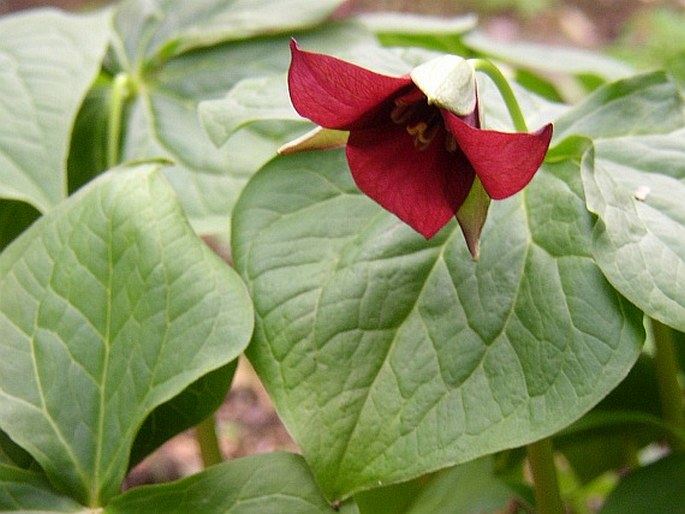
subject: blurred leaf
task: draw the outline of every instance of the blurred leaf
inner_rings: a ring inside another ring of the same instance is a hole
[[[654,463],[631,472],[621,480],[616,488],[607,499],[599,514],[672,514],[685,514],[685,453],[677,453],[666,457]]]
[[[105,514],[148,514],[152,512],[163,512],[167,514],[185,514],[189,513],[274,514],[288,513],[307,514],[333,514],[333,510],[320,493],[304,461],[300,456],[286,453],[270,453],[232,460],[209,468],[199,473],[172,483],[139,487],[128,491],[113,501],[105,510]],[[340,512],[352,514],[356,509],[347,505]]]
[[[67,195],[66,162],[72,126],[82,100],[99,69],[109,36],[109,16],[103,13],[85,16],[69,15],[53,10],[36,10],[0,18],[0,120],[0,197],[28,202],[43,213],[61,201]]]
[[[362,14],[358,18],[368,29],[377,35],[382,44],[389,47],[396,46],[422,47],[437,51],[464,55],[464,48],[461,42],[461,35],[475,28],[477,24],[477,16],[470,14],[454,17],[434,16],[400,12],[384,12]]]
[[[643,352],[638,359],[628,375],[612,392],[597,405],[596,410],[613,411],[628,411],[644,413],[657,417],[661,416],[661,411],[655,364],[653,357]]]
[[[685,265],[685,206],[682,201],[685,196],[685,139],[678,135],[619,137],[595,142],[595,149],[584,156],[582,167],[582,176],[589,209],[599,216],[593,235],[593,250],[597,263],[614,287],[640,308],[649,316],[681,331],[685,331],[685,275],[681,272]]]
[[[627,77],[634,73],[633,68],[621,61],[590,51],[567,47],[555,47],[545,44],[515,42],[511,41],[498,41],[489,37],[481,31],[474,31],[464,36],[463,43],[469,48],[492,58],[500,60],[513,65],[546,74],[554,74],[575,75],[591,73],[600,77],[607,81],[612,81]]]
[[[608,285],[590,257],[591,216],[585,209],[577,165],[568,161],[543,168],[523,194],[493,204],[482,238],[481,260],[473,262],[454,222],[428,242],[360,194],[352,183],[342,150],[306,153],[273,160],[252,179],[235,210],[233,250],[236,266],[249,285],[256,305],[257,327],[248,355],[272,397],[286,426],[299,444],[326,494],[332,499],[378,485],[397,482],[496,451],[528,443],[563,428],[586,412],[621,381],[637,358],[644,338],[641,315]],[[311,426],[326,426],[326,433],[311,430]]]
[[[489,457],[480,459],[426,476],[407,483],[398,484],[361,493],[354,497],[359,505],[361,514],[476,514],[499,513],[504,512],[513,499],[520,499],[515,492],[494,474],[493,459]]]
[[[29,204],[22,201],[4,200],[0,200],[0,251],[4,248],[34,222],[41,214]]]
[[[430,483],[415,499],[405,514],[478,514],[503,512],[511,501],[517,497],[514,491],[499,479],[493,472],[493,460],[489,458],[482,458],[444,471],[438,474]]]
[[[650,443],[657,443],[667,438],[685,442],[685,431],[669,425],[658,416],[632,411],[604,411],[600,409],[591,412],[555,437],[555,445],[566,456],[576,475],[584,485],[608,471],[628,468],[632,466],[639,450]]]
[[[71,138],[71,145],[67,163],[68,175],[68,190],[70,194],[77,190],[108,168],[107,157],[107,139],[111,85],[111,81],[101,76],[89,91],[77,115]]]
[[[470,14],[455,17],[435,16],[401,12],[384,12],[380,13],[364,13],[357,18],[371,31],[378,34],[399,34],[404,35],[417,34],[421,35],[432,34],[445,34],[458,35],[469,31],[476,27],[478,20],[476,15]]]
[[[597,90],[583,101],[559,117],[555,124],[555,131],[552,143],[547,159],[557,160],[569,158],[580,159],[591,143],[604,139],[643,134],[665,134],[685,126],[685,114],[682,100],[676,86],[664,72],[655,72],[636,76],[609,84]]]
[[[668,6],[651,6],[637,11],[623,27],[622,33],[611,46],[610,50],[613,54],[638,67],[647,69],[666,68],[677,80],[681,87],[685,87],[685,32],[683,28],[685,21],[685,12]]]
[[[524,69],[516,70],[515,80],[524,87],[529,90],[546,98],[551,101],[562,103],[563,99],[558,90],[553,83],[545,79],[539,75]]]
[[[251,38],[255,36],[277,34],[290,34],[295,31],[313,27],[326,20],[344,0],[320,0],[314,3],[307,0],[236,0],[229,2],[222,0],[196,0],[191,3],[184,0],[126,0],[118,7],[115,19],[115,29],[119,37],[115,42],[114,51],[120,67],[125,69],[130,67],[139,71],[152,64],[156,64],[191,50],[208,47],[227,42]]]
[[[199,378],[235,359],[248,343],[252,328],[252,307],[241,280],[190,230],[172,191],[155,166],[143,165],[106,173],[51,211],[7,247],[0,257],[0,427],[39,462],[55,485],[86,505],[98,506],[116,494],[127,469],[130,449],[140,425],[154,408],[175,396]]]
[[[633,465],[638,451],[648,444],[672,437],[685,437],[685,433],[681,434],[677,433],[661,419],[660,403],[655,366],[652,358],[643,352],[626,378],[589,413],[554,437],[554,447],[564,453],[581,483],[587,484],[607,471],[620,469]]]

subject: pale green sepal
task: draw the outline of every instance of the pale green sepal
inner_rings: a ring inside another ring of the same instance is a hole
[[[415,85],[426,95],[428,103],[448,110],[455,114],[464,116],[473,112],[476,105],[476,89],[475,71],[471,64],[464,59],[455,55],[443,55],[418,66],[411,71],[410,76]]]
[[[456,214],[456,218],[461,228],[470,253],[474,261],[477,261],[479,257],[479,243],[481,232],[487,218],[487,214],[491,199],[484,189],[480,180],[476,177],[468,196]]]
[[[285,144],[278,149],[279,155],[286,155],[304,151],[328,149],[345,146],[349,135],[349,131],[343,131],[318,127],[315,128],[292,141]]]

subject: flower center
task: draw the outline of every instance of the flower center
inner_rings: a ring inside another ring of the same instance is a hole
[[[431,143],[435,137],[441,130],[443,122],[439,110],[422,101],[414,102],[407,102],[400,98],[395,100],[395,105],[390,114],[390,118],[395,124],[404,125],[408,134],[413,137],[414,145],[420,151],[425,150]]]

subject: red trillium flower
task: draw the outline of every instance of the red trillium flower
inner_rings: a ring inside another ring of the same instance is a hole
[[[528,184],[544,159],[552,134],[552,126],[548,125],[533,133],[511,133],[480,129],[474,67],[458,56],[444,56],[415,68],[409,75],[398,77],[383,75],[327,55],[302,51],[293,40],[291,44],[292,58],[288,79],[290,98],[298,113],[324,128],[349,131],[346,149],[347,160],[353,177],[360,190],[427,238],[433,237],[460,210],[472,189],[481,191],[487,209],[488,198],[482,192],[482,188],[491,199],[503,199],[516,193]],[[476,243],[485,212],[480,208],[482,221],[477,229]]]

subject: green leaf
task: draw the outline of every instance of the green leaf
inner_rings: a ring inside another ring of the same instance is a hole
[[[477,16],[470,14],[455,17],[433,16],[409,13],[393,12],[374,13],[362,14],[358,18],[367,28],[376,34],[383,45],[390,47],[404,46],[409,47],[422,47],[437,51],[467,56],[468,52],[464,47],[461,38],[462,34],[473,29],[477,24]]]
[[[548,45],[507,41],[498,41],[491,38],[479,31],[474,31],[464,36],[463,43],[469,48],[483,54],[526,69],[533,69],[548,75],[552,73],[571,74],[575,75],[591,73],[602,77],[606,80],[616,80],[634,74],[633,68],[621,61],[590,51],[566,47],[552,47]]]
[[[186,2],[157,0],[153,2],[134,1],[122,4],[118,12],[114,45],[118,57],[109,59],[108,68],[111,74],[124,73],[131,78],[135,95],[131,100],[123,132],[122,160],[164,158],[176,163],[163,172],[177,192],[187,215],[196,231],[201,234],[228,238],[231,212],[239,194],[249,177],[273,156],[281,145],[301,133],[302,124],[266,122],[244,128],[218,149],[200,124],[198,109],[200,102],[220,99],[241,80],[284,73],[289,63],[289,39],[292,34],[233,41],[238,35],[224,34],[228,42],[196,51],[178,52],[187,43],[174,43],[185,39],[190,31],[210,29],[214,19],[209,15],[213,11],[217,19],[240,15],[244,2],[204,1],[191,6]],[[314,31],[309,31],[296,35],[301,42],[323,51],[368,43],[373,37],[355,24],[335,23]],[[320,9],[310,7],[309,14],[291,13],[286,19],[302,21]],[[298,2],[292,1],[271,3],[276,11]],[[197,14],[181,20],[180,13],[198,10]]]
[[[115,18],[115,28],[120,37],[114,46],[117,59],[124,68],[130,67],[139,70],[148,65],[191,50],[261,35],[281,33],[290,34],[295,31],[314,26],[324,21],[344,0],[321,0],[314,3],[304,0],[234,0],[230,2],[223,0],[197,0],[191,3],[184,0],[128,0],[118,8]]]
[[[607,471],[630,467],[635,459],[636,451],[650,443],[659,443],[665,438],[685,443],[685,431],[663,421],[661,417],[634,411],[604,411],[599,409],[592,411],[555,437],[555,447],[566,456],[577,477],[584,483],[588,483]]]
[[[133,445],[129,467],[133,466],[173,436],[199,423],[219,408],[225,399],[237,366],[237,359],[229,364],[211,372],[197,380],[181,393],[158,407],[146,418],[137,435]]]
[[[62,513],[79,513],[86,514],[93,511],[80,505],[73,500],[60,494],[54,490],[46,478],[42,474],[0,464],[0,512],[14,512],[43,514]]]
[[[240,82],[222,99],[202,102],[199,106],[199,114],[205,129],[216,146],[222,146],[240,127],[262,120],[280,120],[303,121],[302,117],[295,111],[290,102],[285,74],[273,76],[246,79]]]
[[[504,512],[507,506],[517,495],[513,490],[494,474],[493,459],[489,458],[483,458],[446,470],[435,477],[431,482],[415,499],[411,507],[407,510],[405,514],[444,514],[461,513]]]
[[[101,76],[88,93],[83,102],[76,118],[72,134],[70,150],[67,163],[68,175],[68,190],[70,194],[80,188],[109,167],[107,160],[108,123],[110,112],[109,108],[112,82]]]
[[[403,480],[506,448],[522,445],[553,433],[580,417],[621,381],[638,356],[644,337],[641,314],[609,286],[590,256],[591,215],[586,211],[577,166],[569,161],[544,167],[524,193],[493,205],[482,236],[480,260],[474,264],[454,221],[428,242],[359,193],[352,182],[342,151],[314,152],[275,159],[251,180],[235,210],[233,252],[237,268],[252,290],[258,325],[248,355],[329,498],[343,497],[360,490]]]
[[[40,213],[33,207],[25,202],[8,200],[0,200],[0,251],[19,235],[39,217]]]
[[[655,365],[652,358],[643,352],[624,380],[590,412],[573,424],[554,436],[554,447],[563,453],[569,461],[576,477],[584,484],[589,483],[607,471],[625,468],[633,465],[637,451],[651,443],[659,443],[665,439],[685,441],[685,431],[667,423],[662,419]]]
[[[4,17],[0,19],[0,114],[0,197],[26,201],[43,213],[66,197],[66,161],[72,126],[81,102],[98,71],[109,37],[109,16],[103,13],[86,16],[69,15],[51,10],[35,10],[27,13]]]
[[[586,153],[582,165],[582,176],[587,198],[588,208],[599,216],[593,234],[593,252],[600,267],[612,285],[648,315],[681,331],[685,331],[685,277],[681,271],[685,266],[685,207],[681,201],[685,196],[685,141],[681,135],[667,135],[618,138],[596,142],[594,151]]]
[[[278,452],[253,456],[232,460],[209,468],[199,473],[173,483],[140,487],[129,491],[112,501],[105,510],[105,514],[131,514],[157,512],[172,514],[200,513],[265,514],[295,513],[300,514],[333,514],[333,510],[320,493],[303,459],[297,455]]]
[[[685,514],[685,453],[677,453],[666,457],[654,463],[634,471],[623,478],[614,491],[610,494],[599,514],[623,514],[629,512],[633,514]]]
[[[383,12],[379,13],[365,13],[357,17],[369,30],[377,34],[419,35],[440,34],[458,35],[469,31],[476,27],[478,21],[476,14],[469,14],[462,16],[450,17],[426,15],[403,12]]]
[[[580,136],[594,140],[641,134],[662,134],[671,132],[685,125],[685,117],[683,103],[675,83],[663,72],[652,72],[617,81],[600,88],[583,101],[560,117],[555,123],[555,130],[551,153],[555,152],[554,146],[561,144],[568,138]]]
[[[441,471],[433,475],[419,478],[411,482],[398,484],[361,493],[355,497],[360,508],[361,514],[467,514],[504,512],[511,500],[517,497],[516,493],[494,474],[494,463],[492,458],[483,458],[465,464]],[[397,503],[398,497],[402,503]]]
[[[117,492],[127,468],[131,445],[141,424],[154,408],[175,396],[200,377],[238,357],[249,340],[253,322],[250,301],[238,276],[199,240],[185,220],[173,192],[154,165],[143,165],[109,172],[94,181],[38,221],[0,254],[0,428],[37,460],[55,485],[89,507],[101,505]]]

